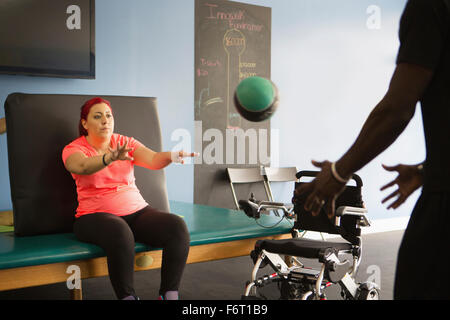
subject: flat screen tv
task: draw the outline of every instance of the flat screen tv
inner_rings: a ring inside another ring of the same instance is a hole
[[[95,0],[0,0],[0,73],[57,77],[95,79]]]

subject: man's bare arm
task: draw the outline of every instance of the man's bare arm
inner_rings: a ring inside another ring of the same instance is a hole
[[[431,80],[433,74],[431,70],[415,65],[402,63],[398,65],[392,77],[389,89],[385,96],[370,114],[355,142],[336,164],[336,170],[343,177],[348,177],[353,173],[359,170],[376,157],[392,144],[404,130],[414,115],[417,103],[421,98]]]

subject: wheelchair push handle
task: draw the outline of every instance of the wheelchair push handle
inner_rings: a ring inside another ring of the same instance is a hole
[[[303,170],[305,171],[300,171],[296,174],[296,178],[300,181],[301,178],[304,177],[316,177],[317,175],[320,171],[313,171]],[[363,185],[362,179],[356,174],[352,174],[352,176],[350,179],[350,180],[354,180],[356,183],[356,187],[361,188]]]

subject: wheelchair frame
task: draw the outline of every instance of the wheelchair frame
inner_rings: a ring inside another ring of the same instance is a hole
[[[326,300],[324,289],[338,283],[341,289],[341,296],[347,300],[379,300],[379,287],[373,282],[357,283],[356,278],[362,255],[362,244],[360,234],[360,228],[370,226],[370,222],[366,215],[367,211],[364,207],[340,206],[336,211],[334,226],[339,230],[339,234],[348,242],[342,244],[341,249],[336,249],[333,242],[305,239],[300,237],[297,229],[293,228],[293,238],[288,240],[272,240],[258,241],[251,255],[255,264],[252,271],[251,280],[247,284],[242,299],[258,299],[257,289],[273,282],[281,282],[281,299],[304,300]],[[256,201],[253,197],[247,201],[239,200],[240,208],[250,217],[259,218],[261,214],[267,214],[274,209],[283,211],[286,218],[295,219],[297,225],[298,215],[293,213],[295,205],[264,201]],[[305,267],[300,260],[301,256],[291,255],[293,246],[299,248],[304,244],[306,246],[312,243],[319,247],[317,257],[321,265],[320,270]],[[275,272],[258,278],[258,270],[269,264]],[[341,261],[340,256],[344,254],[352,254],[352,262],[347,260]],[[264,248],[266,244],[277,245],[277,250],[271,250]],[[279,248],[285,243],[290,246],[291,250],[284,250]],[[281,256],[290,257],[286,262]]]

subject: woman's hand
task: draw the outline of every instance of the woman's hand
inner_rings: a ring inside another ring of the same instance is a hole
[[[392,208],[396,209],[405,202],[408,197],[416,190],[423,185],[423,175],[422,171],[419,167],[419,165],[406,165],[400,164],[396,166],[390,166],[382,165],[385,170],[390,171],[394,171],[398,173],[396,179],[387,184],[380,189],[382,191],[396,184],[399,188],[381,201],[384,203],[393,197],[397,197],[395,201],[389,205],[387,209],[391,209]]]
[[[199,156],[199,153],[195,153],[195,152],[190,153],[182,151],[175,151],[171,153],[171,158],[172,162],[184,164],[184,158],[189,157],[194,157]]]
[[[119,160],[128,160],[132,161],[135,160],[131,157],[129,157],[128,152],[130,152],[132,149],[127,148],[127,142],[128,144],[127,140],[123,145],[118,144],[115,150],[111,148],[109,148],[109,153],[111,161],[111,162]]]

